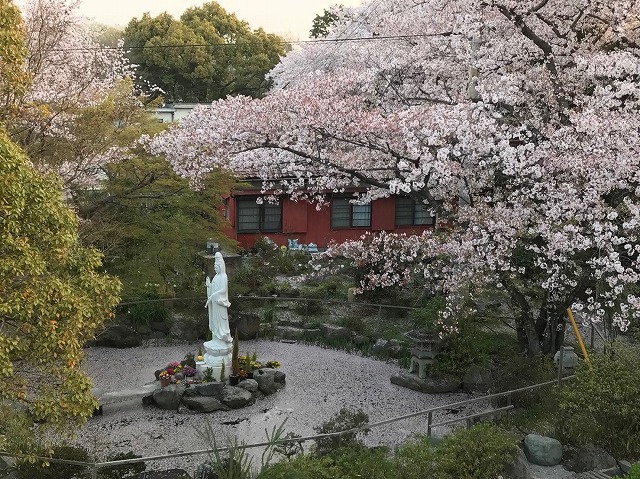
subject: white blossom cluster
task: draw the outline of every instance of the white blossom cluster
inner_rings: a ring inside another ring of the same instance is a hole
[[[395,194],[407,194],[432,206],[444,201],[438,212],[446,217],[447,227],[417,237],[382,234],[333,248],[365,272],[362,288],[402,284],[418,272],[451,297],[445,319],[454,317],[457,298],[483,286],[504,288],[519,313],[520,327],[541,317],[543,310],[561,316],[567,306],[589,313],[595,321],[607,317],[623,330],[639,317],[640,300],[635,288],[640,272],[640,114],[640,39],[638,35],[639,2],[592,0],[378,0],[351,11],[332,34],[335,42],[310,44],[287,55],[272,73],[276,88],[263,99],[227,98],[199,110],[178,126],[151,141],[151,150],[167,154],[177,171],[197,183],[204,173],[218,166],[274,181],[266,187],[315,201],[328,192],[338,192],[354,185],[368,188],[356,201],[366,201]],[[536,310],[525,291],[539,290],[543,305]],[[364,41],[345,40],[359,36],[373,39]]]

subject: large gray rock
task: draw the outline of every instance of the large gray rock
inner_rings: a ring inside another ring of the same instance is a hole
[[[257,383],[259,389],[263,394],[268,395],[275,393],[285,385],[286,379],[286,375],[280,371],[270,368],[263,368],[258,370],[254,371],[254,379]]]
[[[291,326],[276,326],[273,330],[274,334],[279,337],[285,339],[301,340],[306,339],[309,330],[302,328]]]
[[[210,383],[192,384],[185,392],[185,396],[193,397],[194,396],[210,396],[218,398],[221,398],[222,394],[225,384],[221,382],[208,382]]]
[[[255,339],[260,328],[261,318],[256,314],[243,312],[233,311],[229,321],[229,326],[232,333],[237,330],[239,339],[244,340]]]
[[[96,346],[119,348],[128,348],[141,346],[142,336],[131,327],[121,324],[117,324],[108,327],[96,337],[95,342]]]
[[[213,397],[209,396],[193,396],[189,397],[185,396],[182,399],[182,403],[190,410],[198,412],[207,413],[219,410],[229,410],[230,408],[217,399]]]
[[[486,393],[489,389],[491,384],[491,373],[489,370],[473,364],[467,371],[463,379],[463,389],[467,392],[482,392]]]
[[[377,339],[372,348],[372,351],[374,355],[379,356],[386,354],[388,346],[389,341],[384,339]]]
[[[529,462],[543,466],[554,466],[560,464],[562,457],[562,444],[556,439],[535,434],[528,434],[524,439],[524,451]]]
[[[508,477],[515,479],[532,479],[533,477],[530,465],[523,450],[518,448],[516,456],[513,462],[505,467],[505,471]]]
[[[335,325],[326,323],[320,325],[320,330],[323,337],[328,340],[345,341],[351,340],[353,334],[351,330],[345,327]]]
[[[604,450],[591,445],[576,448],[572,447],[564,447],[563,452],[562,463],[566,469],[579,473],[587,471],[608,469],[618,466],[617,462],[614,457]]]
[[[405,371],[401,371],[391,377],[391,383],[414,390],[432,394],[454,392],[458,390],[461,383],[459,380],[452,378],[442,378],[428,377],[424,379],[420,379],[417,375]]]
[[[238,385],[238,387],[240,387],[252,393],[258,391],[259,387],[257,381],[253,379],[248,379],[241,381]]]
[[[152,332],[160,332],[165,334],[165,335],[170,333],[171,327],[171,323],[168,321],[155,321],[150,323],[149,327]]]
[[[232,386],[226,386],[223,391],[221,401],[225,405],[233,409],[236,409],[248,406],[254,403],[255,399],[252,393],[240,387]]]
[[[152,396],[155,403],[159,408],[167,410],[177,410],[187,387],[181,384],[171,384],[163,388],[159,388],[154,391]]]

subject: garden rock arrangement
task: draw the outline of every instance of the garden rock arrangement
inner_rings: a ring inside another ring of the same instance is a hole
[[[200,413],[207,413],[219,410],[239,409],[253,404],[257,398],[272,394],[283,388],[286,383],[286,376],[283,372],[270,368],[263,368],[254,371],[254,379],[245,379],[236,386],[232,386],[224,382],[193,383],[181,384],[171,384],[165,387],[158,386],[151,395],[143,397],[143,404],[152,404],[162,409],[169,410],[179,410],[183,407],[187,410]]]
[[[575,474],[584,473],[591,475],[583,477],[611,477],[626,473],[631,465],[623,461],[618,461],[604,450],[591,446],[576,448],[564,446],[556,439],[534,434],[527,434],[522,441],[522,447],[519,451],[514,462],[507,471],[510,476],[516,479],[545,479],[554,478],[559,479],[581,477]]]

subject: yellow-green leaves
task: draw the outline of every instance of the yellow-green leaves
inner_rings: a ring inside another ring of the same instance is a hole
[[[0,131],[0,259],[0,377],[0,397],[23,403],[29,410],[31,417],[58,428],[64,427],[70,420],[81,421],[91,414],[96,404],[91,392],[90,381],[78,367],[82,357],[82,344],[93,336],[118,301],[120,282],[114,278],[96,271],[101,264],[101,253],[81,246],[78,237],[76,215],[63,204],[59,179],[36,172],[22,151]]]

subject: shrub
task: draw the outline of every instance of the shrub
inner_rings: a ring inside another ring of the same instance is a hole
[[[16,477],[19,479],[83,479],[89,477],[89,469],[85,466],[53,462],[48,465],[44,465],[40,462],[25,462],[16,463]],[[65,445],[54,446],[51,458],[89,462],[88,452],[84,448]],[[44,456],[46,454],[40,453]]]
[[[401,477],[408,479],[493,479],[513,460],[517,451],[516,439],[494,424],[490,423],[479,423],[468,430],[458,429],[444,438],[440,445],[436,447],[432,446],[430,438],[422,437],[412,442],[408,442],[398,449],[394,460]]]
[[[623,349],[615,346],[610,353],[603,355],[594,354],[591,358],[592,368],[583,366],[578,370],[576,380],[563,387],[559,394],[559,409],[557,431],[560,439],[575,445],[592,443],[605,449],[615,456],[630,459],[640,459],[640,419],[640,372],[638,368],[640,361],[640,351],[627,346]]]
[[[161,300],[129,305],[126,318],[129,323],[134,326],[147,326],[152,322],[165,322],[169,320],[171,316],[170,311],[166,308]]]
[[[343,408],[331,419],[313,429],[319,434],[324,434],[344,431],[363,426],[368,423],[369,419],[368,415],[359,409],[356,412]],[[321,456],[337,449],[342,446],[347,447],[361,444],[357,437],[357,433],[351,433],[325,438],[316,439],[316,453]]]
[[[507,465],[513,461],[517,452],[516,438],[492,423],[482,422],[467,430],[459,429],[444,438],[437,450],[437,460],[438,470],[442,473],[442,477],[454,479],[492,479],[502,472]]]
[[[283,462],[270,466],[262,471],[257,479],[357,479],[365,477],[369,479],[398,479],[402,477],[397,474],[393,464],[387,457],[387,451],[383,448],[369,449],[360,445],[353,445],[334,450],[331,454],[320,457],[312,455],[300,455],[290,461]]]
[[[557,378],[557,371],[550,357],[543,356],[531,358],[513,355],[499,364],[493,374],[493,389],[497,392],[510,390],[552,380]],[[516,407],[528,407],[542,404],[546,405],[546,409],[551,410],[555,409],[556,400],[546,387],[535,389],[511,395],[512,404]]]
[[[422,306],[418,309],[411,311],[410,316],[415,327],[429,331],[437,331],[436,321],[439,312],[444,309],[446,302],[446,297],[438,295],[426,300]]]

